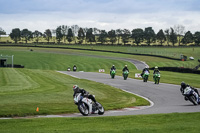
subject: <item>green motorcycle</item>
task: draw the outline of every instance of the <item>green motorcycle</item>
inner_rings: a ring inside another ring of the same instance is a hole
[[[128,77],[129,72],[127,70],[123,72],[123,75],[125,81]]]
[[[143,82],[147,82],[148,81],[149,73],[148,71],[145,71],[142,77],[143,78]]]
[[[154,77],[155,84],[159,84],[160,80],[160,76],[161,78],[160,73],[156,73],[155,72]]]
[[[116,72],[115,70],[111,70],[111,74],[110,72],[111,78],[113,78],[114,79]]]

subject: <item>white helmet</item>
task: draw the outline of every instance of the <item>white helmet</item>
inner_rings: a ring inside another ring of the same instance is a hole
[[[79,88],[78,85],[74,85],[73,88],[74,92],[75,91]]]

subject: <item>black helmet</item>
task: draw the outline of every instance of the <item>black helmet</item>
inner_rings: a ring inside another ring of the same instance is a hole
[[[181,86],[182,88],[186,88],[186,84],[183,82],[181,82]]]

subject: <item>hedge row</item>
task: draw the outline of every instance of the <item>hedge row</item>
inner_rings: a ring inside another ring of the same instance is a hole
[[[159,67],[159,70],[164,71],[170,71],[175,72],[188,73],[200,74],[200,70],[197,70],[189,68],[175,67]],[[154,70],[154,67],[148,69],[153,70]]]

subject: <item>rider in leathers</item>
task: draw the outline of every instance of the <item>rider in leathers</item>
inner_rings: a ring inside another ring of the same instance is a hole
[[[144,73],[146,71],[148,71],[150,74],[149,68],[146,66],[143,70],[141,74],[142,77]]]
[[[115,65],[113,65],[110,70],[110,75],[112,71],[112,70],[116,70]]]
[[[129,72],[129,70],[126,64],[125,66],[122,71],[123,71],[123,75],[124,77],[124,72],[127,71]]]
[[[79,85],[74,85],[73,88],[74,92],[73,96],[74,98],[77,93],[81,93],[83,97],[86,97],[90,99],[96,104],[96,100],[93,95],[90,95],[89,92],[88,92],[83,89],[81,89],[77,86]]]
[[[189,85],[184,83],[185,82],[181,82],[181,86],[180,90],[182,94],[184,94],[184,90],[188,87],[189,87],[195,91],[198,95],[199,98],[200,96],[198,90]],[[187,96],[186,98],[185,96],[185,100],[188,100]]]
[[[129,73],[129,68],[128,70],[127,65],[125,65],[125,66],[122,71],[123,71],[123,72],[127,70]]]

